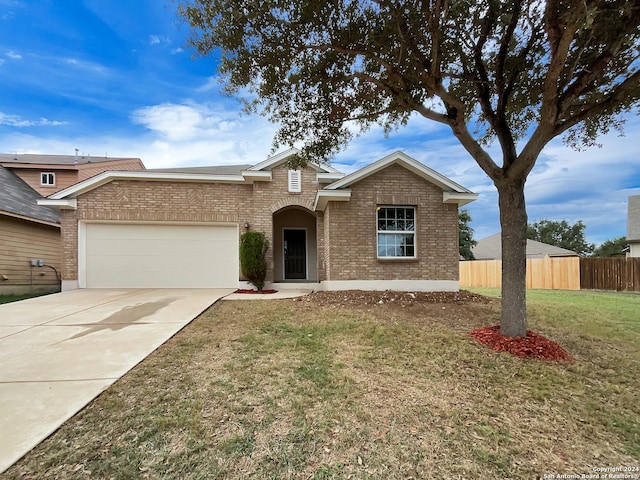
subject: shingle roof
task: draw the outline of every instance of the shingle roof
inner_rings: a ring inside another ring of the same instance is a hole
[[[40,195],[15,174],[4,167],[0,166],[0,211],[3,211],[22,216],[53,223],[59,223],[59,211],[47,207],[41,206],[36,203],[38,198],[44,198]]]
[[[501,235],[498,233],[484,239],[478,241],[476,246],[472,247],[472,251],[476,260],[501,259]],[[528,239],[526,247],[526,254],[527,258],[543,258],[547,256],[552,257],[579,256],[575,252],[562,248],[532,240]]]
[[[212,166],[190,167],[163,168],[157,169],[147,169],[146,172],[173,173],[186,173],[216,175],[241,175],[241,173],[251,167],[251,165],[230,165],[226,166]]]
[[[627,241],[640,241],[640,195],[637,195],[628,197],[628,205],[627,228],[627,236],[626,234]]]
[[[96,163],[108,162],[126,160],[140,160],[136,158],[115,158],[84,155],[60,155],[38,154],[0,154],[0,164],[37,164],[60,165],[70,165]]]

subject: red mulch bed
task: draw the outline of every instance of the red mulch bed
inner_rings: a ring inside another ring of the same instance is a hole
[[[523,358],[532,358],[550,361],[564,361],[571,362],[575,359],[570,355],[556,343],[546,338],[531,331],[527,331],[527,337],[506,337],[499,332],[500,326],[492,326],[490,327],[485,327],[471,331],[469,335],[477,340],[478,342],[486,345],[493,350],[499,352],[504,351]]]
[[[244,289],[239,289],[234,292],[234,293],[245,294],[270,294],[277,293],[277,290],[270,290],[266,289],[262,290]]]

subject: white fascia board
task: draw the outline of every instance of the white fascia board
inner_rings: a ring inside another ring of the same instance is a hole
[[[343,178],[346,174],[339,172],[335,171],[337,172],[333,172],[323,173],[319,172],[316,174],[316,178],[319,183],[327,184],[332,183]]]
[[[161,172],[135,171],[107,171],[66,188],[47,197],[56,200],[72,196],[76,196],[115,180],[167,181],[182,182],[217,183],[246,183],[243,175],[218,175],[196,174]]]
[[[50,226],[60,228],[60,224],[27,216],[13,213],[14,212],[9,212],[5,210],[0,210],[0,215],[7,216],[36,223]]]
[[[427,180],[445,190],[452,190],[456,192],[472,193],[472,192],[448,178],[414,159],[402,152],[397,151],[359,170],[348,175],[327,187],[329,189],[338,189],[346,187],[384,169],[393,164],[398,164],[419,176]]]
[[[55,208],[63,210],[67,209],[70,210],[77,210],[77,201],[75,198],[61,199],[56,199],[44,198],[37,200],[37,204],[43,206]]]
[[[459,205],[457,206],[462,206],[472,202],[476,200],[479,195],[475,193],[470,193],[448,192],[444,191],[443,194],[443,203],[454,203]]]
[[[319,167],[324,170],[328,174],[339,174],[342,176],[346,175],[345,174],[336,169],[332,167],[327,164],[318,165]]]
[[[242,177],[249,183],[253,183],[257,181],[272,181],[272,171],[251,171],[247,170],[242,172]]]
[[[249,168],[250,171],[257,171],[262,170],[269,167],[272,167],[280,163],[282,163],[290,156],[298,154],[301,150],[294,148],[290,148],[290,149],[270,157],[263,161]]]
[[[316,193],[316,197],[313,206],[313,211],[324,211],[329,201],[344,201],[342,202],[350,201],[351,195],[351,191],[349,190],[331,191],[325,190],[321,190]]]
[[[247,170],[252,171],[269,170],[281,164],[286,162],[289,157],[299,154],[300,150],[296,148],[291,148],[285,151],[268,158],[264,161],[253,166]],[[316,170],[320,174],[339,174],[343,176],[345,175],[341,172],[333,168],[328,165],[315,162],[309,162],[308,165]]]

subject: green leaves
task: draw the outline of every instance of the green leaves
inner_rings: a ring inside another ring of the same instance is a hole
[[[267,267],[265,256],[270,243],[263,232],[248,231],[241,235],[240,244],[240,260],[242,272],[249,282],[259,290],[263,289],[265,282]]]
[[[527,238],[537,241],[569,250],[583,256],[590,255],[594,249],[594,245],[587,242],[585,235],[586,225],[580,220],[571,226],[566,220],[558,221],[543,219],[527,226]]]
[[[639,1],[615,0],[518,0],[514,2],[461,0],[446,2],[441,0],[397,2],[366,0],[295,1],[266,0],[189,0],[180,5],[180,14],[191,26],[190,44],[203,55],[220,53],[226,92],[245,95],[249,110],[261,112],[280,126],[273,146],[303,144],[302,157],[324,161],[353,137],[377,123],[388,132],[404,124],[413,112],[450,126],[452,131],[491,177],[497,167],[479,145],[497,138],[504,154],[503,169],[521,161],[528,164],[518,169],[518,175],[526,175],[542,148],[554,137],[569,131],[568,141],[575,146],[590,145],[599,133],[621,126],[617,115],[639,104],[638,43],[640,19]],[[530,137],[520,154],[516,150],[516,141]],[[477,133],[475,138],[469,134],[468,124],[473,124]]]

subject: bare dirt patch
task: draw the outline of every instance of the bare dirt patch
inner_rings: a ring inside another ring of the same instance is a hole
[[[462,304],[474,303],[485,304],[497,304],[497,299],[462,290],[457,292],[415,292],[381,291],[372,291],[353,290],[349,291],[332,291],[314,292],[304,297],[296,299],[301,302],[310,302],[322,306],[357,307],[366,306],[391,305],[405,307],[421,306],[427,304],[449,304],[453,303]]]

